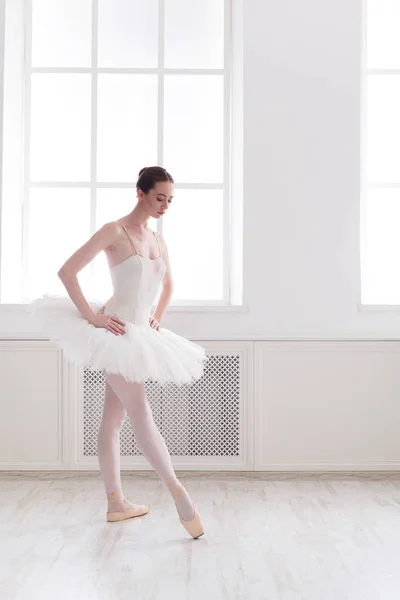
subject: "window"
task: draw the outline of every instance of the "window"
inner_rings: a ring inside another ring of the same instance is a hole
[[[66,293],[56,274],[61,264],[101,226],[130,212],[136,203],[136,180],[141,167],[158,164],[166,167],[176,182],[175,196],[170,210],[162,221],[151,220],[150,226],[162,233],[168,245],[175,284],[173,305],[227,305],[231,304],[231,138],[231,6],[226,0],[12,0],[6,5],[5,114],[4,152],[6,156],[2,216],[2,271],[1,302],[25,302],[44,293]],[[103,252],[78,275],[84,293],[91,297],[106,298],[112,291],[105,257]],[[15,74],[20,70],[23,75],[23,87],[16,81]],[[14,34],[22,17],[23,35]],[[19,43],[18,52],[10,52],[11,47]],[[21,230],[19,243],[14,234]]]
[[[366,138],[364,146],[365,150],[365,162],[362,216],[362,303],[381,305],[400,304],[400,104],[400,0],[366,0],[366,75],[364,79],[365,116],[363,128]]]

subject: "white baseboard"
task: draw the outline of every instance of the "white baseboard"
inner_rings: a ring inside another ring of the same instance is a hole
[[[0,462],[0,471],[64,471],[68,470],[68,466],[63,464],[60,462],[45,462],[41,463],[21,462]]]
[[[263,463],[257,466],[256,471],[277,472],[317,472],[321,473],[330,472],[389,472],[400,472],[400,461],[376,462],[345,462],[341,463],[337,462],[317,462],[311,461],[309,462],[279,462]]]

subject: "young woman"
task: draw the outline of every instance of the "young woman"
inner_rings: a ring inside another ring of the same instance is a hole
[[[98,456],[108,501],[107,521],[118,521],[147,514],[148,506],[129,503],[121,490],[119,432],[127,414],[130,420],[135,439],[142,453],[162,480],[174,499],[181,523],[194,538],[200,537],[204,532],[200,517],[185,488],[176,477],[167,447],[154,421],[146,395],[145,381],[151,379],[163,385],[169,382],[180,384],[194,381],[202,376],[206,359],[204,348],[160,326],[161,321],[172,294],[173,286],[167,248],[162,236],[148,228],[149,217],[160,219],[167,211],[173,198],[173,179],[167,171],[159,166],[141,169],[137,183],[137,203],[132,212],[116,221],[105,224],[65,262],[58,273],[70,297],[46,295],[32,302],[33,313],[41,322],[44,330],[53,335],[56,342],[63,350],[67,358],[80,365],[104,370],[106,382],[105,401],[98,439]],[[101,251],[105,252],[110,270],[114,293],[102,307],[98,302],[85,300],[76,275]],[[162,290],[154,314],[149,313],[162,283]]]

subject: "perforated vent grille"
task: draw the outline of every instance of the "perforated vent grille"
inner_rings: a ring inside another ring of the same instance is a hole
[[[240,356],[235,355],[211,355],[206,365],[203,377],[194,383],[181,386],[170,384],[162,387],[153,382],[146,382],[146,391],[156,424],[163,436],[171,455],[185,457],[239,457],[239,441],[240,389],[241,365]],[[103,409],[105,382],[103,372],[83,369],[83,453],[84,457],[97,456],[97,437]],[[136,443],[127,417],[120,433],[121,456],[140,456],[141,453]]]

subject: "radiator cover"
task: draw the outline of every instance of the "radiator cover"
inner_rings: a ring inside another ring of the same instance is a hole
[[[155,422],[165,440],[171,456],[191,458],[206,458],[229,457],[233,459],[240,456],[240,420],[242,396],[241,382],[243,362],[240,352],[210,355],[206,365],[203,377],[194,383],[180,386],[172,384],[161,386],[153,382],[146,382],[146,391]],[[104,373],[87,368],[82,371],[81,395],[81,413],[83,417],[81,446],[84,457],[97,457],[97,437],[103,409],[105,385]],[[132,457],[141,456],[132,431],[129,419],[126,418],[120,433],[120,452],[122,457]]]

